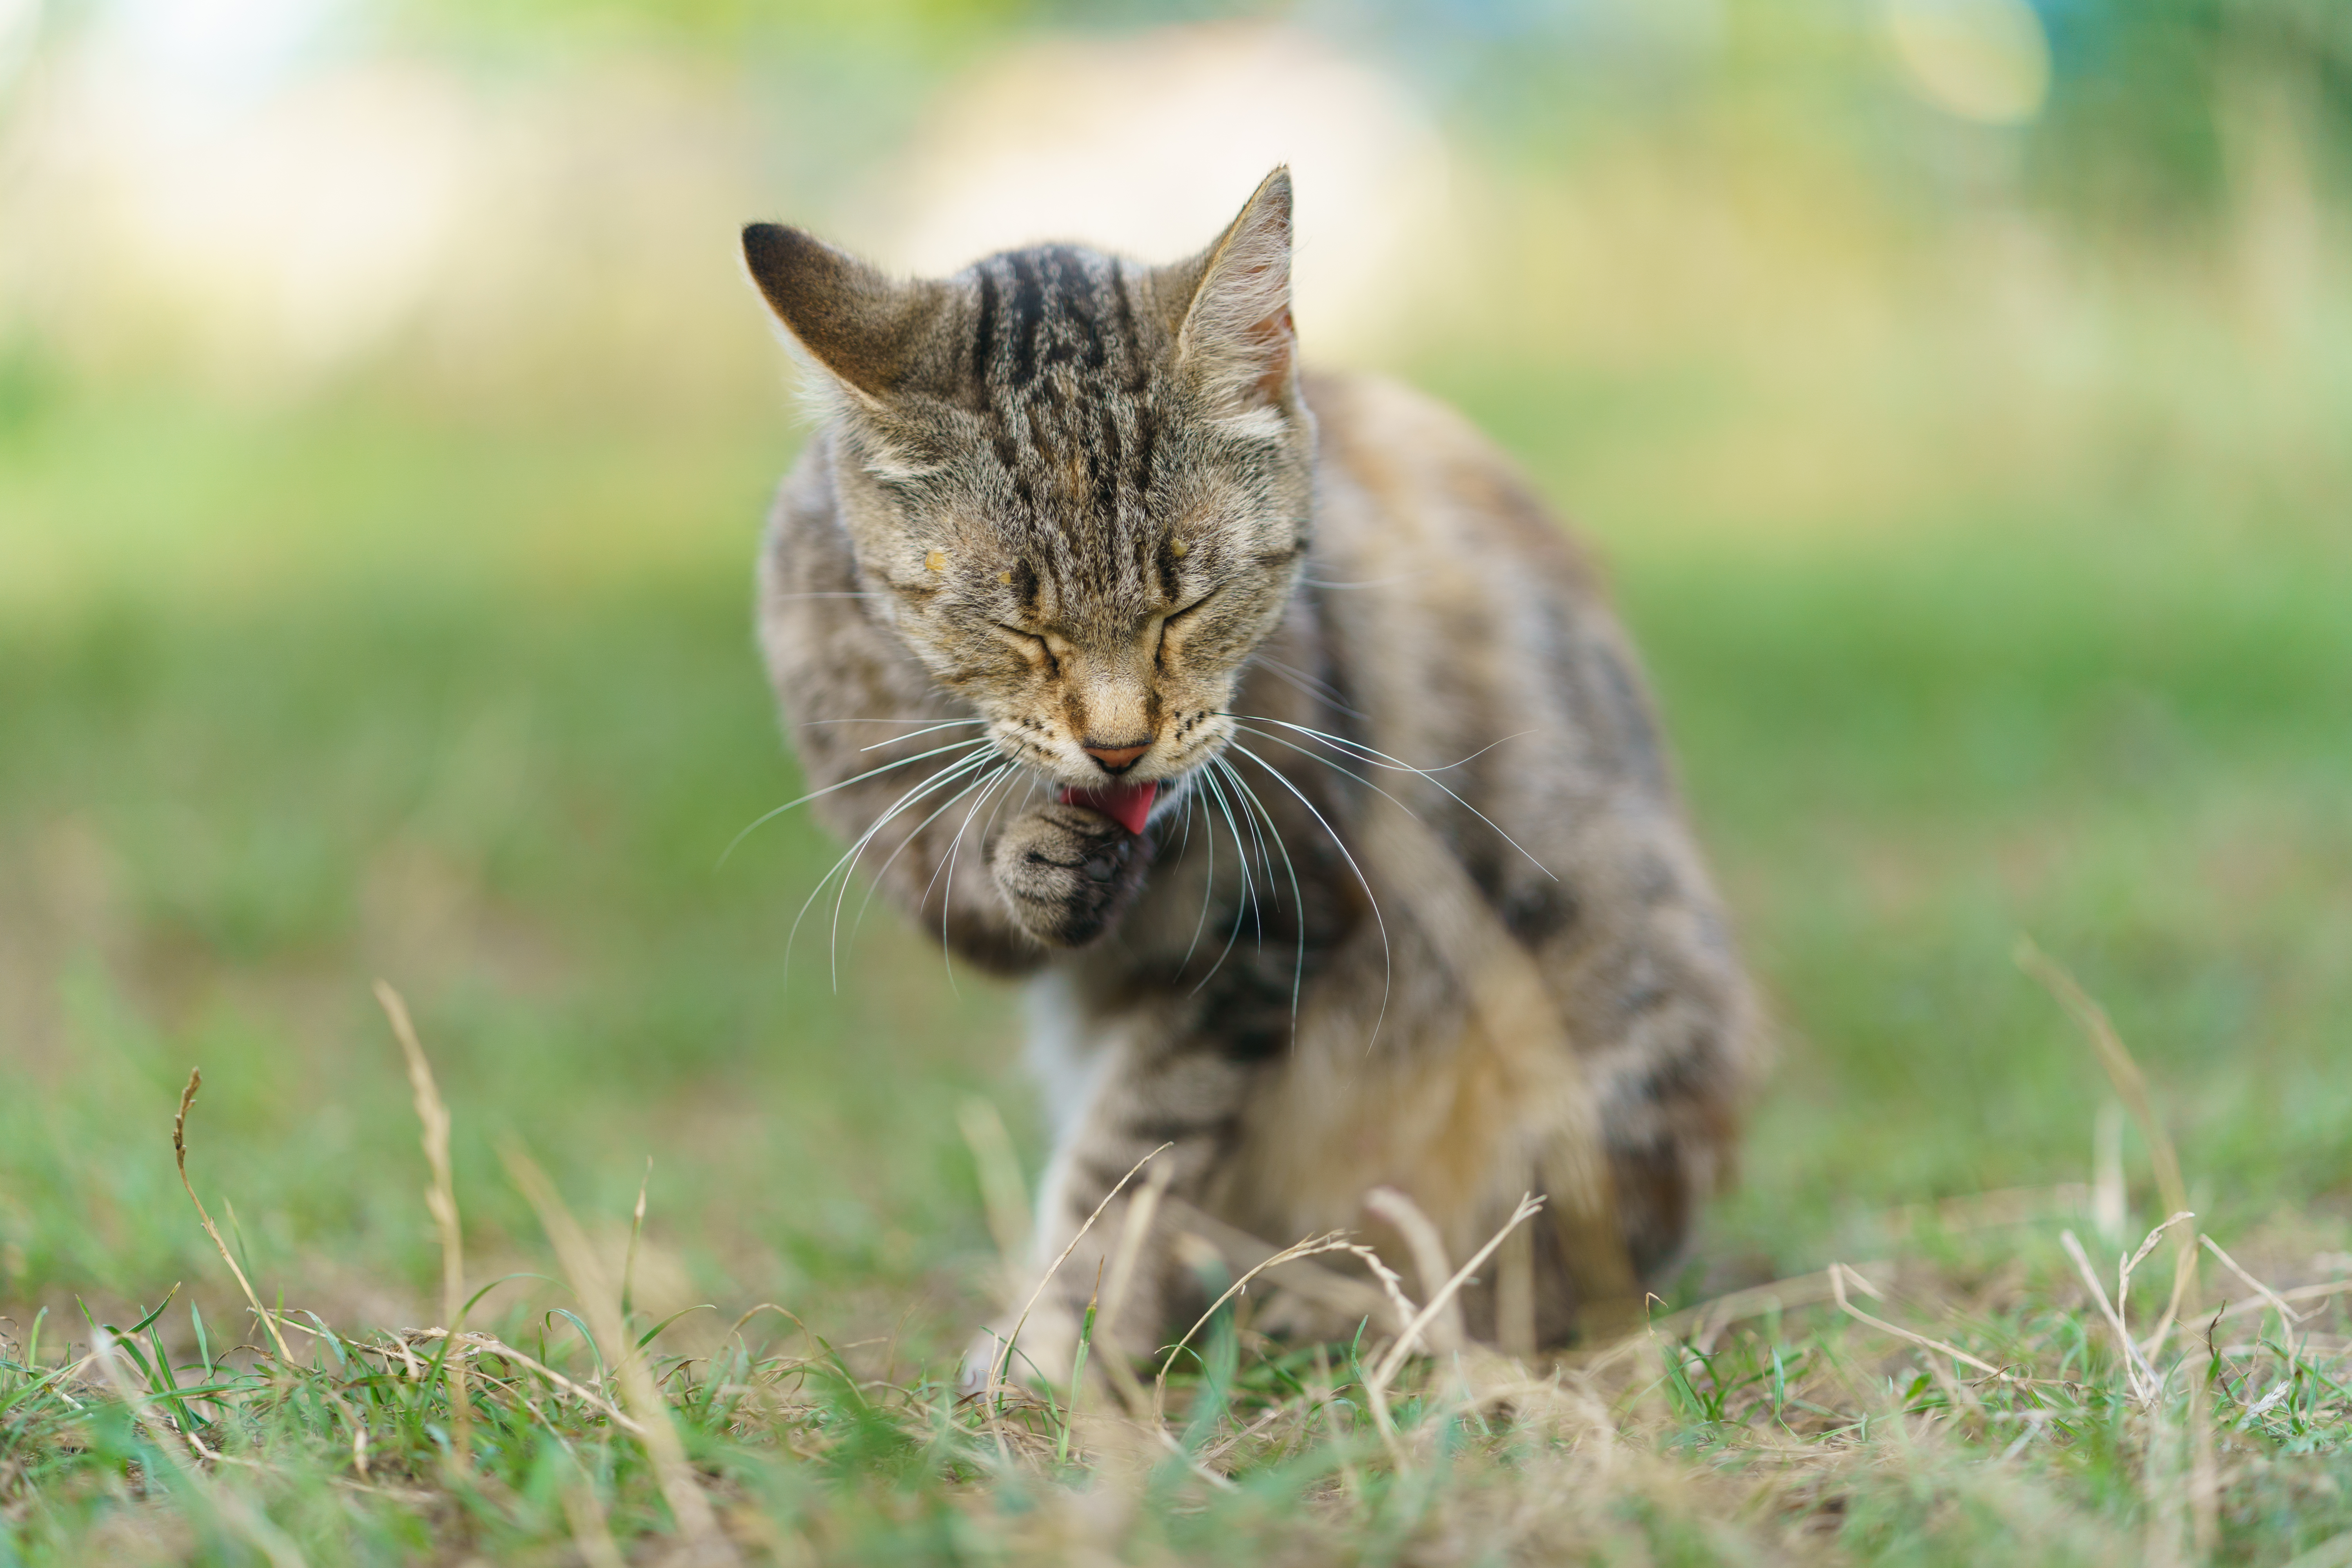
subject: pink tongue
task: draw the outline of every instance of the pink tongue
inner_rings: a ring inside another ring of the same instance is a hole
[[[1076,805],[1097,810],[1117,820],[1132,834],[1142,834],[1158,788],[1156,782],[1132,784],[1116,784],[1096,789],[1065,789],[1058,796],[1059,803]]]

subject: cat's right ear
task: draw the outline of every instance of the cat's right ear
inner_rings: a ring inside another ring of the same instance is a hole
[[[1291,310],[1293,194],[1286,164],[1269,173],[1223,234],[1202,255],[1169,270],[1185,303],[1176,339],[1179,363],[1190,366],[1214,400],[1238,411],[1279,405],[1296,392],[1297,344]]]
[[[743,258],[751,279],[793,340],[860,402],[878,407],[910,381],[923,329],[940,306],[940,285],[901,281],[795,227],[762,223],[748,225],[742,232]]]

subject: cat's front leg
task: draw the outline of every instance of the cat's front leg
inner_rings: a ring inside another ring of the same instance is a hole
[[[1056,802],[1034,808],[1004,826],[989,842],[988,858],[994,882],[1019,926],[1040,943],[1055,948],[1082,948],[1108,931],[1142,887],[1152,855],[1152,842],[1090,806]]]
[[[1121,1287],[1119,1300],[1100,1302],[1109,1320],[1097,1319],[1092,1357],[1145,1357],[1162,1345],[1206,1304],[1201,1285],[1176,1258],[1170,1203],[1161,1203],[1150,1231],[1137,1236],[1127,1278],[1114,1279],[1110,1262],[1126,1249],[1130,1212],[1140,1192],[1156,1186],[1165,1199],[1197,1203],[1216,1177],[1244,1105],[1262,1079],[1263,1066],[1234,1061],[1196,1037],[1179,1034],[1154,1038],[1139,1033],[1103,1047],[1109,1055],[1091,1070],[1092,1090],[1061,1139],[1042,1184],[1029,1279],[998,1321],[971,1342],[962,1373],[966,1388],[982,1387],[993,1376],[1011,1382],[1067,1386],[1088,1303],[1099,1289]]]

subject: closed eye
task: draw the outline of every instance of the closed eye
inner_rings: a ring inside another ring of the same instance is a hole
[[[1171,627],[1179,627],[1224,591],[1220,586],[1160,618],[1153,655],[1156,664],[1165,653],[1166,637]]]
[[[1163,617],[1162,626],[1180,621],[1192,615],[1222,594],[1224,590],[1221,587],[1213,590]]]
[[[1047,643],[1042,636],[1017,626],[1001,623],[992,623],[993,628],[1009,640],[1022,655],[1033,664],[1042,666],[1051,671],[1055,661]]]

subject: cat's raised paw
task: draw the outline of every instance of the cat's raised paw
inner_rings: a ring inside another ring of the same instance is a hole
[[[1004,826],[989,845],[989,859],[995,884],[1022,928],[1041,943],[1062,948],[1083,947],[1106,932],[1141,889],[1153,851],[1150,837],[1133,833],[1104,813],[1077,804],[1057,803],[1038,806]]]

